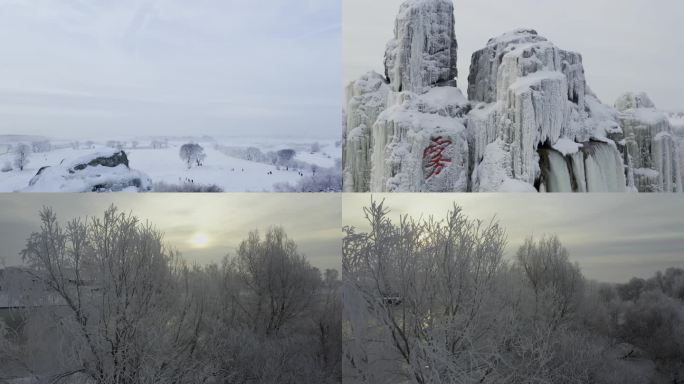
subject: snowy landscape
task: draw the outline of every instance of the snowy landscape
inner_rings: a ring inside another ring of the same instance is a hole
[[[341,191],[340,81],[335,68],[339,68],[340,5],[338,0],[309,1],[293,4],[276,0],[257,2],[208,0],[203,2],[139,0],[81,2],[27,0],[0,3],[0,45],[4,47],[0,81],[0,192],[330,192]]]
[[[343,159],[344,191],[360,192],[682,192],[681,114],[669,114],[658,109],[645,92],[626,92],[614,101],[602,102],[586,81],[582,54],[560,48],[532,28],[520,28],[494,37],[472,55],[467,84],[457,88],[457,42],[455,34],[455,16],[460,12],[451,0],[407,0],[401,4],[395,21],[394,36],[386,45],[383,74],[372,71],[351,82],[346,89]]]
[[[290,192],[332,192],[341,190],[340,158],[341,154],[340,143],[335,141],[273,140],[240,138],[219,140],[208,137],[168,137],[83,140],[64,140],[14,135],[0,135],[0,192],[80,192],[101,191],[178,192],[256,192],[267,191]],[[191,151],[183,155],[181,150],[185,144],[198,144]],[[88,165],[75,171],[79,164]]]
[[[679,260],[660,270],[652,266],[660,261],[648,237],[636,236],[635,245],[647,249],[634,260],[619,253],[604,266],[615,269],[630,265],[657,271],[615,282],[604,282],[586,277],[594,268],[583,268],[576,255],[565,246],[565,240],[578,235],[588,239],[592,235],[575,223],[573,234],[543,235],[528,233],[518,247],[511,247],[509,233],[516,230],[515,226],[506,226],[497,217],[482,220],[471,217],[456,203],[438,216],[389,215],[393,206],[377,200],[348,215],[360,227],[346,223],[343,245],[343,307],[344,383],[394,383],[543,383],[658,384],[681,383],[684,379],[684,271],[681,267],[681,240],[674,254]],[[589,249],[594,256],[609,253],[625,241],[617,237],[605,238],[609,226],[617,224],[609,218],[592,215],[605,229],[596,233],[599,246]],[[546,214],[552,215],[554,224],[564,221],[562,211],[548,203]],[[405,212],[406,205],[428,207],[427,199],[409,198],[399,212]],[[670,222],[670,217],[660,217],[652,221],[657,229]],[[499,200],[486,205],[504,208],[505,203]],[[541,203],[540,197],[526,200],[532,205]],[[666,241],[658,237],[658,243],[665,247]]]

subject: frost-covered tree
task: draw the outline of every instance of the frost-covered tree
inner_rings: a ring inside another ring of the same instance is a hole
[[[281,149],[276,152],[278,160],[277,159],[277,164],[281,166],[289,167],[290,162],[293,160],[295,155],[296,155],[296,151],[292,149]]]
[[[569,253],[557,236],[549,236],[541,239],[537,242],[531,237],[527,238],[516,254],[517,265],[522,269],[527,282],[533,290],[534,304],[533,321],[537,321],[540,316],[544,316],[551,326],[555,327],[568,318],[576,308],[582,293],[583,279],[578,265],[569,262]]]
[[[298,251],[295,242],[289,239],[282,228],[274,227],[269,230],[262,239],[258,232],[251,232],[248,239],[242,242],[238,249],[236,259],[236,270],[249,294],[242,306],[245,315],[249,318],[254,330],[266,334],[276,334],[286,325],[303,314],[310,306],[320,283],[320,273],[312,267]]]
[[[202,302],[194,299],[188,283],[188,271],[175,252],[167,250],[162,242],[162,234],[151,225],[143,223],[135,216],[123,214],[111,206],[102,218],[85,220],[75,219],[62,226],[51,209],[47,208],[41,211],[41,230],[30,235],[22,255],[31,276],[43,283],[62,305],[56,307],[50,317],[61,325],[57,331],[64,337],[58,349],[71,358],[68,366],[61,367],[64,375],[83,374],[95,383],[180,382],[192,382],[196,362],[193,357],[198,341],[198,332],[202,314]]]
[[[489,339],[488,329],[496,327],[497,319],[494,302],[495,279],[503,264],[502,258],[506,239],[505,231],[494,221],[487,223],[468,219],[456,205],[442,221],[434,219],[414,220],[404,215],[396,225],[388,218],[388,211],[382,203],[373,202],[364,211],[370,232],[358,232],[353,228],[346,227],[343,243],[343,262],[345,285],[345,319],[350,325],[351,333],[345,343],[345,360],[350,373],[357,382],[396,382],[403,379],[418,383],[451,382],[484,382],[495,359],[495,351],[472,353],[478,345],[484,346],[497,339]]]
[[[320,152],[321,148],[320,143],[316,142],[315,142],[311,144],[311,148],[310,149],[311,153],[316,153]]]
[[[194,165],[201,166],[203,161],[206,157],[203,147],[198,144],[194,143],[188,143],[182,145],[180,149],[179,154],[180,158],[184,161],[189,169]]]
[[[31,144],[32,151],[35,153],[49,152],[52,148],[52,146],[49,140],[39,140],[37,141],[33,141]]]
[[[0,269],[0,294],[7,293],[22,306],[11,324],[0,319],[0,382],[18,377],[33,381],[111,384],[158,383],[245,383],[275,384],[316,383],[341,383],[341,292],[337,271],[327,270],[324,279],[297,249],[296,245],[280,228],[271,228],[263,237],[252,231],[233,257],[226,257],[221,265],[186,267],[179,255],[162,244],[162,235],[150,224],[111,208],[101,218],[73,220],[62,226],[49,208],[41,212],[42,225],[39,231],[31,235],[23,252],[24,265],[11,274],[18,278],[7,280],[8,273]]]
[[[29,162],[29,155],[31,151],[31,147],[23,143],[21,143],[16,145],[14,149],[14,166],[20,170],[23,170]]]

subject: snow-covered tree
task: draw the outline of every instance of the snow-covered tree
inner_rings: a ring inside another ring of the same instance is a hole
[[[527,238],[516,254],[516,261],[524,273],[527,281],[533,290],[534,298],[534,321],[540,316],[545,316],[547,321],[554,327],[568,318],[575,310],[582,295],[583,279],[578,265],[569,262],[569,254],[567,250],[561,243],[557,236],[543,237],[537,242],[531,237]]]
[[[345,285],[345,319],[349,321],[351,333],[345,344],[347,364],[350,372],[354,372],[360,382],[397,382],[402,377],[417,383],[452,382],[474,382],[487,376],[496,351],[472,353],[472,349],[496,340],[485,330],[497,325],[497,314],[493,312],[495,279],[503,264],[503,251],[506,243],[505,232],[496,222],[484,223],[466,218],[460,207],[455,206],[443,221],[432,219],[421,221],[402,217],[396,225],[388,218],[388,211],[382,203],[373,202],[364,211],[370,232],[359,232],[347,226],[343,243],[343,262]],[[379,372],[391,372],[383,376]]]
[[[14,149],[14,167],[22,171],[29,162],[29,155],[31,151],[31,147],[23,143],[21,143],[16,145]]]
[[[293,159],[296,154],[296,151],[292,149],[281,149],[276,152],[278,160],[277,159],[277,164],[281,166],[289,167],[290,163]]]
[[[59,332],[64,335],[64,343],[59,348],[72,358],[70,367],[62,367],[65,374],[84,374],[96,383],[181,382],[193,379],[191,372],[195,368],[193,356],[198,340],[198,327],[202,314],[201,303],[195,300],[187,282],[188,272],[175,252],[167,250],[162,242],[162,235],[150,224],[143,223],[135,216],[123,214],[111,206],[101,219],[73,220],[62,227],[49,207],[41,211],[41,229],[30,236],[21,255],[32,276],[40,281],[64,303],[50,316],[60,322]]]
[[[33,141],[31,144],[32,151],[35,153],[49,152],[52,148],[52,146],[49,140],[39,140],[37,141]]]
[[[311,153],[316,153],[320,152],[321,148],[320,144],[319,142],[315,142],[311,144],[311,148],[310,149]]]
[[[263,239],[258,232],[251,232],[248,239],[240,244],[237,252],[236,263],[237,273],[243,281],[249,295],[242,307],[246,315],[257,332],[262,332],[267,335],[276,334],[288,323],[302,315],[310,306],[320,283],[320,273],[312,267],[298,251],[295,242],[289,239],[281,227],[270,228]]]
[[[203,162],[206,157],[203,147],[198,144],[194,143],[188,143],[182,145],[180,149],[179,154],[180,158],[184,161],[189,169],[194,165],[201,166]]]

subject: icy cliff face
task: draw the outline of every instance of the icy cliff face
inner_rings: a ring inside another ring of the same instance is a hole
[[[423,93],[436,84],[444,82],[454,86],[457,73],[457,44],[454,27],[454,10],[451,0],[408,0],[402,4],[395,22],[394,38],[387,45],[385,55],[385,75],[390,81],[393,90],[398,92],[405,91]]]
[[[680,156],[680,172],[683,185],[684,183],[684,112],[671,112],[667,114],[672,127],[675,140],[678,143]]]
[[[624,134],[625,154],[633,170],[635,187],[641,192],[682,192],[679,145],[673,129],[666,113],[658,110],[646,94],[627,93],[617,99],[615,105],[619,112],[618,118]]]
[[[343,161],[344,167],[343,182],[344,190],[348,192],[360,192],[369,190],[370,177],[371,129],[381,112],[386,108],[389,86],[381,75],[374,72],[370,72],[346,87],[346,118],[344,124],[343,138],[345,145],[343,151]]]
[[[474,166],[472,185],[474,191],[498,191],[499,187],[482,181],[481,163],[490,160],[493,148],[507,152],[501,166],[510,179],[526,183],[540,191],[557,192],[625,191],[626,182],[618,148],[608,136],[619,133],[619,127],[612,112],[607,110],[587,88],[581,56],[577,53],[559,49],[534,30],[520,29],[490,40],[485,48],[473,54],[469,78],[469,100],[476,105],[468,117],[467,124],[470,135],[471,160]],[[598,168],[603,179],[594,178]],[[499,186],[511,184],[503,180]],[[495,147],[490,144],[500,142]]]

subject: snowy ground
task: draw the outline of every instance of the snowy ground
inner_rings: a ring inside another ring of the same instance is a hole
[[[181,184],[188,182],[205,185],[216,185],[228,192],[255,191],[273,191],[273,184],[285,182],[293,184],[303,177],[312,173],[309,165],[301,170],[284,170],[272,165],[231,157],[216,149],[216,145],[236,147],[256,147],[265,152],[288,148],[296,150],[295,160],[322,168],[335,167],[335,161],[341,157],[341,151],[334,141],[320,141],[320,152],[311,153],[311,145],[313,141],[306,141],[248,140],[244,138],[237,140],[193,140],[184,138],[168,140],[168,148],[154,149],[149,145],[151,140],[139,139],[137,148],[132,148],[132,139],[122,140],[128,143],[123,149],[128,156],[130,168],[146,173],[154,183]],[[20,191],[28,186],[29,181],[41,167],[58,165],[64,159],[72,159],[102,150],[108,140],[99,140],[90,149],[82,141],[78,150],[73,149],[68,141],[51,140],[53,149],[48,152],[29,154],[29,163],[23,171],[16,169],[0,173],[0,192],[9,192]],[[203,166],[188,169],[179,156],[179,147],[188,142],[196,142],[203,146],[206,157]],[[5,168],[8,164],[12,164],[15,156],[8,146],[21,142],[31,145],[30,138],[0,137],[0,168]]]

